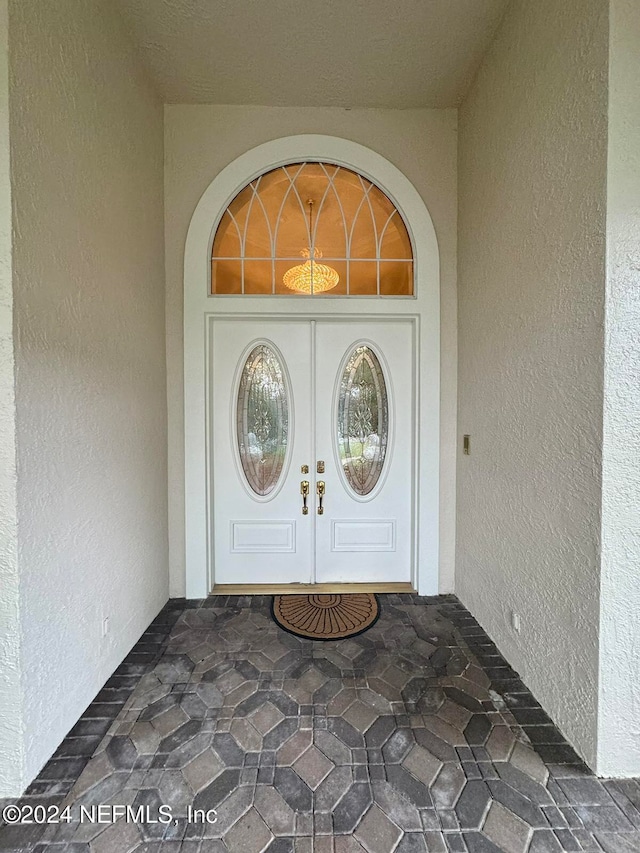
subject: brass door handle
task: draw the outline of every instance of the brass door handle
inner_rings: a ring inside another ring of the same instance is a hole
[[[303,497],[302,515],[307,515],[308,513],[307,498],[309,494],[310,488],[309,481],[303,480],[301,483],[300,491]]]
[[[325,494],[325,481],[317,481],[317,493],[319,500],[317,511],[318,515],[322,515],[324,511],[323,504],[323,498]]]

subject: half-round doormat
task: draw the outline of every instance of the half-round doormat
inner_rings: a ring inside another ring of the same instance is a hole
[[[357,635],[365,631],[375,623],[379,615],[379,605],[375,595],[368,593],[353,593],[351,594],[295,594],[274,596],[272,607],[273,618],[282,628],[292,634],[305,638],[320,640],[337,640]]]

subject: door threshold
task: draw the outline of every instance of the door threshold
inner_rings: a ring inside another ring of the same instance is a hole
[[[300,583],[278,584],[222,584],[214,585],[210,595],[277,595],[306,593],[325,594],[380,593],[407,593],[416,594],[415,590],[410,582],[395,583],[324,583],[310,584]]]

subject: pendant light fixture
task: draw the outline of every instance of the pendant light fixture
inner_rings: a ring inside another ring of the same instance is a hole
[[[306,259],[302,264],[293,267],[286,271],[283,277],[283,283],[291,290],[307,294],[314,294],[328,291],[336,287],[339,282],[339,274],[332,267],[318,262],[323,253],[316,247],[313,248],[313,260],[311,247],[301,250],[301,256]],[[313,199],[308,199],[307,203],[309,207],[309,230],[310,242],[313,243],[312,218],[312,212],[314,203]]]

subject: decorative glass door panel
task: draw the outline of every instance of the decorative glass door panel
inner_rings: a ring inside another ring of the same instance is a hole
[[[277,584],[327,582],[408,582],[412,579],[413,531],[413,418],[414,356],[413,323],[400,320],[337,322],[329,320],[249,320],[220,318],[214,321],[211,375],[211,444],[213,459],[211,538],[213,547],[215,584]]]
[[[287,453],[289,410],[288,392],[285,384],[283,367],[273,348],[265,344],[259,344],[250,351],[241,375],[236,406],[238,452],[242,468],[249,486],[257,496],[269,496],[278,485]]]
[[[389,412],[385,377],[380,362],[374,350],[368,345],[364,344],[356,347],[350,354],[342,375],[338,398],[337,428],[338,450],[342,470],[349,485],[357,495],[364,496],[369,494],[376,486],[382,472],[385,460],[389,427]]]

